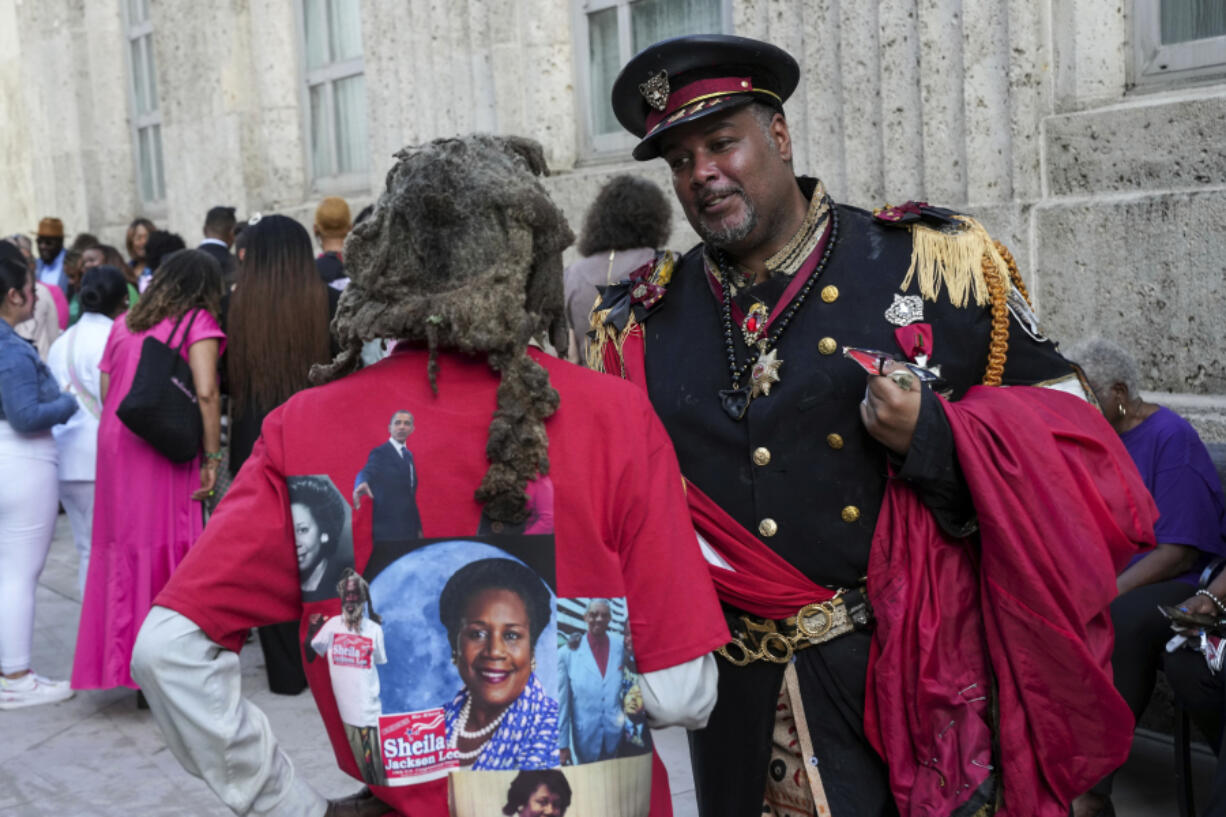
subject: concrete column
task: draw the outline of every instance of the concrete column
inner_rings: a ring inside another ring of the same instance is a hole
[[[1011,172],[1012,158],[1009,86],[1009,32],[1006,0],[979,0],[964,5],[963,45],[965,130],[967,143],[967,200],[970,205],[1008,201],[1013,197]]]
[[[892,203],[924,198],[923,179],[924,150],[922,109],[920,102],[920,49],[917,28],[917,0],[881,0],[879,8],[879,37],[881,56],[881,96],[884,199]]]
[[[806,98],[806,112],[801,133],[792,136],[806,145],[807,164],[796,166],[799,170],[821,177],[835,201],[850,201],[844,133],[844,86],[839,33],[840,5],[849,0],[803,0],[801,18],[805,34],[803,52],[795,55],[801,66],[801,81],[797,92]]]
[[[923,113],[924,165],[924,187],[928,199],[935,203],[960,205],[966,201],[966,148],[964,114],[961,0],[918,0],[921,61],[921,98]]]
[[[203,5],[191,0],[164,0],[151,4],[154,51],[159,81],[159,103],[163,118],[162,137],[167,198],[168,223],[191,247],[200,240],[202,223],[209,206],[230,204],[243,213],[251,211],[244,176],[243,148],[251,143],[243,138],[243,116],[252,103],[251,60],[243,30],[251,24],[246,2],[239,0]]]
[[[880,68],[877,5],[843,1],[839,9],[840,52],[844,113],[843,122],[848,186],[846,199],[869,207],[884,199]]]

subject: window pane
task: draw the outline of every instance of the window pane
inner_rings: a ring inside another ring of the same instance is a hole
[[[362,56],[362,51],[359,0],[329,0],[329,26],[333,48],[333,61],[342,61]]]
[[[327,112],[326,85],[318,85],[309,88],[310,104],[310,138],[313,173],[315,177],[329,176],[334,173],[327,125]]]
[[[722,33],[721,0],[640,0],[631,4],[632,52],[637,53],[648,46],[662,39],[693,34]]]
[[[588,15],[590,69],[589,96],[592,113],[593,136],[621,131],[611,107],[611,92],[613,83],[620,68],[620,58],[618,40],[617,7],[611,7]]]
[[[138,131],[138,138],[139,180],[142,199],[146,201],[155,201],[155,191],[153,175],[153,149],[151,143],[151,128],[143,128]]]
[[[325,8],[327,0],[304,0],[304,25],[306,37],[306,52],[307,68],[312,69],[327,65],[330,61],[326,25]]]
[[[138,116],[148,113],[150,109],[148,100],[147,85],[145,78],[147,64],[144,55],[144,45],[145,38],[140,38],[130,41],[131,65],[134,96],[134,105]]]
[[[152,40],[152,33],[143,38],[146,61],[147,92],[148,96],[147,102],[149,111],[158,110],[157,81]]]
[[[150,0],[137,0],[140,8],[141,19],[142,21],[147,21],[151,18],[150,7]]]
[[[357,75],[335,82],[334,87],[336,114],[335,131],[338,143],[338,173],[364,172],[368,166],[368,149],[364,76]]]
[[[1161,43],[1170,44],[1226,35],[1226,0],[1160,0]]]
[[[155,125],[150,128],[153,153],[154,181],[154,195],[158,201],[165,199],[165,185],[160,125]]]

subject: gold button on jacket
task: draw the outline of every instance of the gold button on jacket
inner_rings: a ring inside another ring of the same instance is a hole
[[[839,291],[837,287],[832,285],[828,285],[821,290],[820,297],[826,303],[832,303],[838,299],[839,295]]]
[[[837,350],[838,344],[834,338],[830,337],[823,337],[818,344],[818,349],[821,354],[826,355],[834,354]]]
[[[774,536],[778,530],[778,524],[771,518],[765,518],[759,523],[758,530],[761,536],[768,538]]]
[[[849,505],[844,507],[841,512],[841,517],[844,522],[848,523],[852,523],[858,520],[861,514],[860,509],[853,505]]]
[[[844,445],[844,441],[840,434],[835,433],[827,434],[826,441],[830,448],[837,450],[842,449]]]
[[[753,462],[759,466],[764,466],[770,463],[771,459],[771,453],[769,449],[765,447],[758,447],[753,451],[752,458]]]

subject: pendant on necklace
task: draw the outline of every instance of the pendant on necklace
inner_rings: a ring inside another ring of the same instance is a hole
[[[721,400],[721,406],[731,419],[738,421],[743,418],[747,410],[751,397],[751,388],[746,386],[736,388],[719,390],[718,394]]]
[[[749,309],[741,325],[743,336],[747,346],[752,347],[765,338],[769,316],[769,311],[765,304],[756,301]]]
[[[769,395],[772,384],[780,381],[779,372],[784,362],[776,357],[777,350],[773,348],[768,352],[760,352],[758,357],[751,369],[750,398],[756,397],[760,395]]]

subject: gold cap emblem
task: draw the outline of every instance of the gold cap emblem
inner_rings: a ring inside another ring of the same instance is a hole
[[[670,91],[667,70],[663,70],[652,76],[638,86],[640,92],[650,107],[658,111],[662,111],[666,109]]]

